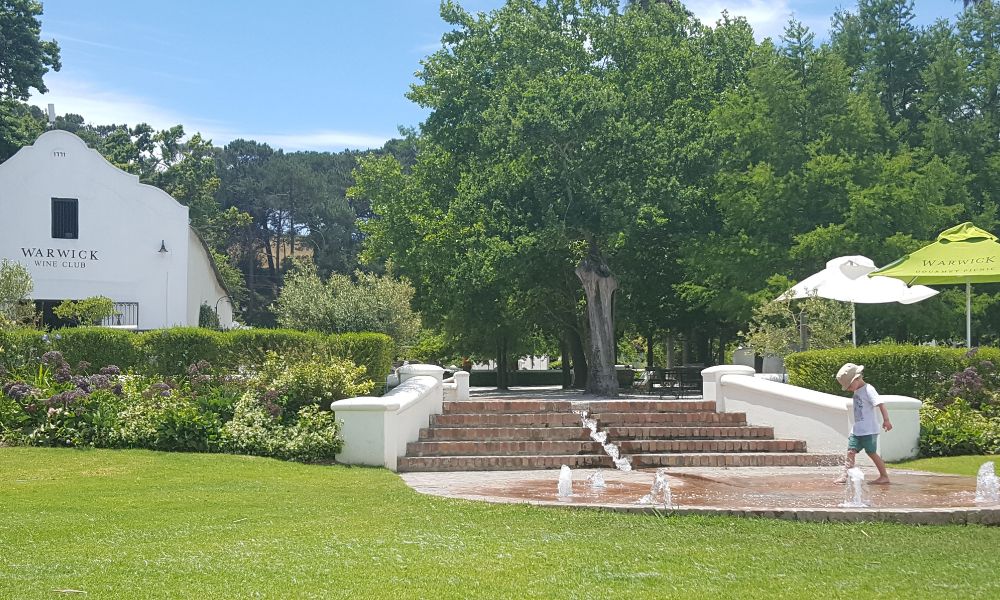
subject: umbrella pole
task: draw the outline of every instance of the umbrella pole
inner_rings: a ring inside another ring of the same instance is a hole
[[[967,339],[967,348],[971,348],[971,283],[966,283],[966,317]]]
[[[852,342],[854,347],[858,346],[857,345],[856,326],[856,322],[855,303],[851,301],[852,317]]]

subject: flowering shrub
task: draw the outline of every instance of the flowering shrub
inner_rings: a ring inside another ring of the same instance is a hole
[[[365,368],[356,366],[349,361],[313,355],[307,359],[294,360],[290,362],[285,358],[269,352],[255,382],[263,393],[269,390],[277,391],[277,397],[273,399],[281,408],[294,414],[302,407],[309,404],[318,404],[327,408],[335,400],[367,394],[373,389],[373,382],[361,380],[365,373]]]
[[[921,410],[920,455],[925,456],[941,456],[975,454],[993,454],[1000,453],[1000,419],[989,417],[972,407],[970,403],[961,398],[957,398],[946,407],[940,408],[925,403]]]
[[[116,405],[122,392],[121,384],[111,370],[90,375],[76,374],[59,352],[48,351],[41,358],[41,363],[30,382],[16,379],[5,382],[1,388],[6,402],[6,409],[0,409],[0,415],[6,415],[6,419],[0,423],[0,431],[5,442],[47,446],[76,446],[93,444],[94,440],[109,441],[114,422],[110,408]],[[84,371],[90,366],[81,362],[77,370]]]
[[[242,369],[235,374],[217,374],[204,359],[188,366],[181,377],[152,377],[123,372],[114,364],[95,370],[83,360],[73,368],[59,351],[47,351],[41,356],[37,370],[11,377],[0,384],[0,443],[9,444],[146,448],[166,451],[231,452],[303,461],[332,460],[342,445],[337,422],[328,407],[333,400],[369,392],[375,384],[363,379],[365,370],[348,361],[312,356],[290,362],[271,352],[257,371]]]
[[[974,348],[965,353],[963,357],[968,365],[949,377],[941,377],[940,391],[927,401],[921,411],[921,427],[920,446],[921,454],[930,456],[972,454],[988,454],[1000,452],[1000,377],[992,360],[978,358],[978,349]]]
[[[314,358],[288,363],[274,353],[268,353],[263,365],[250,383],[250,388],[237,402],[232,420],[224,425],[221,432],[221,446],[225,451],[276,457],[290,460],[311,461],[332,460],[342,446],[338,423],[327,409],[333,400],[369,393],[374,383],[362,380],[365,369],[348,361]]]

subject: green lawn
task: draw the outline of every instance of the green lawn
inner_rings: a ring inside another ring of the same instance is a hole
[[[669,517],[479,503],[420,496],[388,470],[302,465],[249,457],[120,451],[0,448],[0,598],[47,598],[71,596],[54,590],[81,590],[90,598],[590,598],[664,598],[668,597],[755,598],[977,598],[1000,598],[1000,528],[877,524],[818,524],[727,518]]]
[[[986,455],[984,456],[963,456],[920,459],[897,463],[890,466],[899,468],[975,476],[983,463],[990,460],[995,463],[997,472],[1000,473],[1000,455]]]

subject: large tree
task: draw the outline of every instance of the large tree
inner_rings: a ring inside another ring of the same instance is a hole
[[[1,0],[0,5],[0,101],[24,101],[30,97],[32,88],[42,93],[48,91],[42,77],[51,69],[57,71],[61,68],[59,46],[55,41],[45,41],[40,38],[40,25],[39,17],[43,14],[42,3],[35,0]]]
[[[42,93],[47,91],[43,78],[50,69],[57,71],[61,68],[59,48],[55,41],[45,41],[40,38],[40,17],[43,11],[41,3],[33,0],[0,0],[0,162],[6,160],[22,146],[30,143],[42,132],[45,120],[41,110],[22,103],[30,97],[32,88]]]
[[[370,198],[380,219],[368,225],[370,249],[420,281],[420,270],[431,268],[436,275],[417,288],[421,301],[442,307],[441,317],[454,319],[469,303],[452,303],[456,289],[440,285],[459,257],[463,270],[481,272],[465,300],[477,299],[481,307],[496,307],[492,322],[505,334],[517,329],[499,324],[523,319],[570,341],[577,337],[587,350],[587,390],[609,396],[616,393],[613,309],[622,274],[628,278],[630,299],[648,295],[650,299],[632,303],[633,313],[643,306],[647,323],[655,309],[676,304],[678,274],[670,254],[686,235],[696,236],[704,227],[705,179],[711,171],[706,122],[719,93],[739,80],[753,41],[745,22],[724,22],[714,31],[700,25],[682,8],[671,3],[644,3],[621,11],[617,1],[511,1],[497,11],[473,16],[449,1],[442,5],[442,15],[455,29],[444,37],[444,47],[426,59],[410,97],[432,111],[421,127],[422,145],[411,175],[384,163],[363,163],[358,194]],[[652,223],[674,233],[650,237],[656,246],[642,243]],[[471,330],[480,324],[474,315],[466,327]]]

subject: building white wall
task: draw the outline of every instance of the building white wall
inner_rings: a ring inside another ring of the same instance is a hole
[[[190,257],[191,239],[187,208],[158,188],[140,183],[137,177],[116,168],[74,134],[56,130],[43,133],[32,146],[25,147],[0,166],[0,256],[26,265],[34,281],[33,299],[65,300],[104,295],[116,302],[137,302],[139,330],[178,325],[196,325],[200,298],[193,311],[189,310],[189,267],[192,260],[197,266],[199,259]],[[77,198],[79,211],[79,239],[56,239],[52,237],[51,198]],[[203,286],[204,278],[202,273],[194,275],[195,285]],[[216,292],[207,285],[204,296]],[[213,304],[224,292],[211,299]],[[168,251],[160,253],[161,243]]]
[[[202,241],[194,230],[189,228],[188,255],[188,322],[196,326],[199,321],[200,306],[204,303],[218,312],[221,327],[225,329],[231,328],[233,324],[233,307],[227,291],[221,286],[212,264],[211,259]]]

